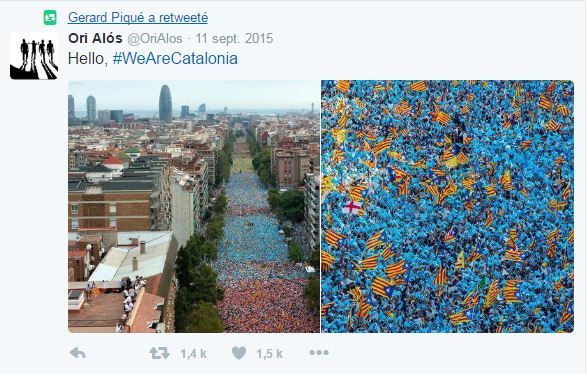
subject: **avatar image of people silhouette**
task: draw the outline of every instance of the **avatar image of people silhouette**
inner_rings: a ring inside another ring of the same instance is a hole
[[[58,67],[56,63],[56,48],[55,46],[57,37],[55,33],[14,33],[11,37],[11,48],[10,75],[12,79],[57,79]]]

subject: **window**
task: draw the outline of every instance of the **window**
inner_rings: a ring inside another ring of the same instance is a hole
[[[71,213],[75,214],[79,213],[78,212],[79,207],[77,203],[72,203],[71,206]]]
[[[112,214],[115,214],[117,211],[116,205],[114,204],[110,204],[109,208],[109,212]]]
[[[116,228],[117,226],[117,219],[115,218],[111,218],[110,221],[110,227],[112,228]]]
[[[77,218],[73,218],[71,221],[71,227],[74,231],[75,230],[79,229],[79,220]]]

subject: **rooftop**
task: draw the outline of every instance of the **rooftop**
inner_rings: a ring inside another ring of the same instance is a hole
[[[168,231],[146,231],[142,232],[118,232],[118,246],[110,249],[105,257],[92,274],[88,281],[105,281],[120,280],[125,277],[129,277],[133,279],[137,276],[142,276],[146,278],[162,273],[169,249],[172,238],[172,232]],[[146,241],[146,254],[140,254],[140,245],[131,245],[131,238],[138,238],[139,241]],[[138,271],[133,271],[132,264],[134,256],[138,261]]]
[[[164,303],[164,298],[148,293],[143,293],[141,300],[137,301],[136,310],[133,320],[130,321],[131,325],[130,330],[131,333],[151,333],[156,331],[151,328],[151,323],[160,321],[161,315],[161,311],[157,308]]]
[[[123,165],[124,163],[119,159],[113,156],[111,156],[103,161],[102,160],[102,164],[107,165]]]
[[[142,179],[140,180],[126,180],[126,178],[115,178],[110,181],[102,182],[96,185],[101,186],[102,192],[134,191],[152,191],[154,185],[152,181]],[[86,191],[86,187],[91,184],[84,181],[70,179],[68,183],[68,192],[78,192],[83,193]]]
[[[123,313],[123,303],[124,297],[122,293],[114,292],[106,293],[102,292],[96,295],[92,295],[89,300],[86,299],[82,308],[78,311],[69,311],[68,316],[68,326],[71,332],[87,332],[91,331],[114,332],[116,324],[120,321]],[[143,288],[140,292],[135,303],[135,307],[129,317],[127,324],[127,331],[133,333],[152,333],[156,330],[151,328],[151,324],[159,321],[161,316],[161,312],[158,307],[164,303],[164,298],[147,293]],[[75,296],[82,290],[72,290]]]
[[[70,328],[75,327],[94,328],[105,327],[114,327],[121,318],[123,311],[123,304],[124,298],[121,293],[102,293],[97,295],[91,296],[90,301],[85,303],[83,307],[78,311],[70,311],[68,317],[68,325]]]

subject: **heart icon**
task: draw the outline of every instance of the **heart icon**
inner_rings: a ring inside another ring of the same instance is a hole
[[[239,347],[234,346],[232,349],[232,352],[235,358],[239,360],[245,356],[246,352],[246,347],[243,346]]]

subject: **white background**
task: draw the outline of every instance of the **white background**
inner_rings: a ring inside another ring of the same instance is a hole
[[[69,9],[85,12],[109,10],[157,12],[157,2],[129,3],[45,2],[0,3],[0,61],[6,72],[0,75],[2,126],[3,180],[0,184],[2,249],[0,278],[2,286],[1,305],[0,372],[50,371],[95,373],[109,371],[153,373],[165,370],[183,372],[268,372],[293,373],[298,371],[444,373],[585,373],[584,240],[580,228],[584,227],[585,101],[585,9],[583,1],[461,2],[264,2],[164,3],[163,10],[206,11],[211,20],[204,30],[210,34],[256,31],[275,32],[275,46],[243,48],[238,66],[121,66],[66,66],[65,53],[68,32],[159,31],[187,34],[199,31],[191,26],[64,26]],[[296,335],[292,334],[222,335],[76,335],[68,333],[66,311],[67,81],[86,79],[167,79],[171,80],[224,79],[569,79],[575,82],[575,229],[575,331],[571,334],[490,334]],[[8,42],[11,32],[59,31],[59,79],[55,81],[12,81],[9,77]],[[253,352],[260,347],[278,347],[285,351],[284,361],[258,361]],[[207,348],[208,361],[184,361],[178,357],[181,348]],[[172,355],[167,361],[151,361],[148,352],[151,346],[168,346]],[[58,27],[42,25],[42,9],[58,9]],[[231,355],[232,345],[247,345],[248,355],[237,362]],[[74,360],[67,352],[76,345],[87,353],[87,360]],[[326,348],[332,353],[326,358],[307,355],[308,350]],[[159,45],[152,50],[165,50]]]

